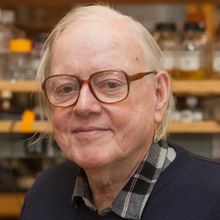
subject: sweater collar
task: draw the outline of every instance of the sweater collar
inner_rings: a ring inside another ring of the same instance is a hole
[[[112,204],[113,207],[103,210],[97,214],[101,215],[105,215],[111,211],[115,213],[119,216],[125,219],[129,219],[140,220],[145,206],[148,201],[150,195],[159,177],[163,170],[172,163],[176,156],[175,150],[168,146],[167,142],[163,141],[159,141],[159,142],[152,144],[149,152],[144,159],[139,165],[133,176],[129,180],[122,190],[115,199]],[[77,204],[79,200],[84,201],[85,205],[93,211],[97,211],[92,201],[92,194],[85,174],[82,169],[76,179],[74,190],[72,198],[72,202],[73,206],[77,208]]]

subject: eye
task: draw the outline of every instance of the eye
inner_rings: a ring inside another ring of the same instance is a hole
[[[117,82],[109,81],[111,82],[107,82],[106,84],[106,88],[107,86],[108,88],[113,89],[121,86],[122,85]]]
[[[73,86],[69,85],[63,85],[59,86],[56,90],[56,94],[59,95],[67,95],[74,92],[74,90]]]
[[[105,89],[110,90],[118,89],[122,86],[122,82],[121,82],[117,80],[106,80],[102,82],[101,81],[98,87],[101,89]]]

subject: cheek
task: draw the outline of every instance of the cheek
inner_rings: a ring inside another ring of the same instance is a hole
[[[156,102],[155,95],[152,88],[151,90],[149,84],[148,89],[145,84],[144,86],[146,87],[142,90],[143,92],[138,95],[136,95],[134,111],[135,111],[135,115],[134,113],[133,116],[132,120],[136,125],[136,126],[139,130],[139,132],[145,136],[145,137],[149,135],[149,137],[153,131],[154,133],[155,121],[155,116],[156,112],[155,110]]]
[[[53,128],[60,129],[58,130],[63,130],[67,128],[70,124],[71,114],[71,110],[67,108],[56,108],[58,107],[54,108],[53,107],[51,117],[51,121]]]
[[[153,114],[154,112],[152,106],[148,103],[146,104],[142,102],[138,102],[134,105],[130,104],[125,107],[125,106],[118,107],[114,112],[111,112],[111,118],[117,140],[117,141],[121,146],[125,146],[129,145],[134,142],[143,142],[142,138],[143,139],[150,138],[154,130],[154,119]]]
[[[54,108],[52,111],[51,117],[51,121],[54,137],[56,141],[60,147],[64,152],[67,155],[69,155],[68,149],[69,143],[70,138],[67,136],[71,134],[70,129],[71,124],[70,119],[71,118],[68,111],[66,109]]]

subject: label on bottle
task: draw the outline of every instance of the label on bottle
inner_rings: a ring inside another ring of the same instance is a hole
[[[215,51],[213,54],[212,67],[213,71],[219,73],[220,75],[220,52]]]
[[[163,56],[164,54],[163,60],[164,68],[167,70],[171,70],[175,69],[175,63],[176,65],[175,58],[175,52],[173,51],[163,51]]]
[[[200,59],[200,52],[198,51],[188,51],[184,52],[181,52],[179,58],[179,69],[182,71],[195,71],[199,69],[200,69],[201,64]]]

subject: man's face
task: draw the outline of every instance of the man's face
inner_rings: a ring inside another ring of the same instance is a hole
[[[84,84],[81,89],[79,98],[76,104],[67,108],[52,107],[52,114],[51,119],[55,138],[58,144],[67,157],[74,161],[80,166],[86,169],[96,168],[116,165],[125,160],[132,162],[136,160],[142,159],[147,152],[151,144],[156,124],[161,120],[164,111],[158,110],[158,94],[156,80],[157,76],[149,75],[142,79],[132,82],[130,88],[130,92],[126,100],[118,103],[110,104],[100,103],[92,94],[87,84]],[[78,22],[68,27],[61,35],[55,43],[52,51],[51,74],[63,74],[76,75],[84,80],[88,79],[92,73],[104,70],[120,69],[131,75],[140,72],[151,71],[144,60],[142,51],[139,45],[123,23],[109,22],[96,22],[92,21],[83,23]]]

